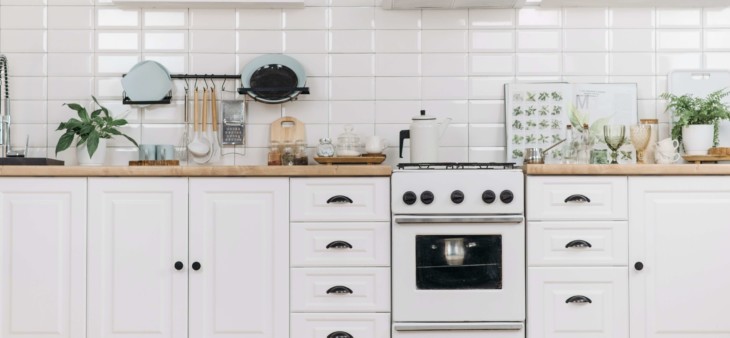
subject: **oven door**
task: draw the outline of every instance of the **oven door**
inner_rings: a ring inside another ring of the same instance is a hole
[[[524,217],[520,215],[502,215],[498,216],[393,216],[393,262],[392,266],[393,290],[393,322],[520,322],[525,320],[525,252]]]

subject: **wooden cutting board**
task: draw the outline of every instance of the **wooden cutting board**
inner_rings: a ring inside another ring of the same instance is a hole
[[[283,117],[271,123],[270,132],[270,141],[274,142],[275,141],[281,144],[288,142],[294,143],[298,140],[306,140],[306,135],[305,124],[297,119],[292,117]]]

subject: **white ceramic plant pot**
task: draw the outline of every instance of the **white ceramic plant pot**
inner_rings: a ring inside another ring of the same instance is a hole
[[[707,155],[709,149],[713,146],[714,130],[714,125],[689,125],[682,128],[682,137],[684,149],[687,155]]]
[[[104,164],[106,157],[107,143],[107,139],[100,139],[98,146],[92,157],[89,157],[87,146],[87,142],[82,145],[76,148],[77,154],[77,158],[79,165],[84,166],[100,166]]]

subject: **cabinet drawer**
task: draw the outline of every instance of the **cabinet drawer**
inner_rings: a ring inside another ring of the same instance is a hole
[[[357,338],[381,338],[390,336],[390,314],[377,314],[291,314],[291,338],[342,338],[350,336]]]
[[[291,179],[291,221],[388,221],[390,211],[389,188],[389,178],[309,178]]]
[[[359,266],[381,266],[386,267],[390,265],[390,222],[354,222],[352,223],[291,223],[291,266],[296,267]]]
[[[568,176],[536,177],[532,176],[527,178],[527,220],[627,220],[628,198],[627,177],[574,177]]]
[[[606,267],[602,268],[528,268],[528,321],[527,330],[532,338],[625,338],[629,335],[628,277],[628,270],[624,267]]]
[[[561,222],[528,222],[528,266],[626,266],[628,262],[628,223],[624,221],[601,222],[597,221],[565,221]]]
[[[294,268],[291,272],[291,312],[390,312],[390,268]]]
[[[395,323],[393,326],[392,337],[395,338],[525,338],[525,327],[520,327],[523,323],[504,323],[512,326],[517,325],[519,328],[507,329],[469,329],[465,328],[461,329],[453,329],[455,328],[440,330],[431,328],[427,328],[432,323],[425,323],[426,329],[420,330],[404,330],[400,327],[402,323]],[[444,323],[448,325],[455,324],[454,327],[458,328],[459,323]],[[412,323],[416,326],[422,326],[424,323]],[[487,323],[490,324],[501,325],[501,323]],[[465,323],[467,327],[471,323]]]

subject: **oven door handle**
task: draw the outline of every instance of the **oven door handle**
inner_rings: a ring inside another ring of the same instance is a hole
[[[394,323],[392,328],[396,331],[460,331],[473,330],[486,331],[490,330],[511,331],[518,331],[524,329],[524,324],[520,322],[491,322],[487,323],[481,322],[477,322],[473,323]]]
[[[524,217],[517,215],[512,215],[508,216],[460,216],[438,217],[395,217],[395,222],[399,224],[412,224],[435,223],[478,223],[482,224],[486,223],[513,224],[518,224],[524,222]]]

